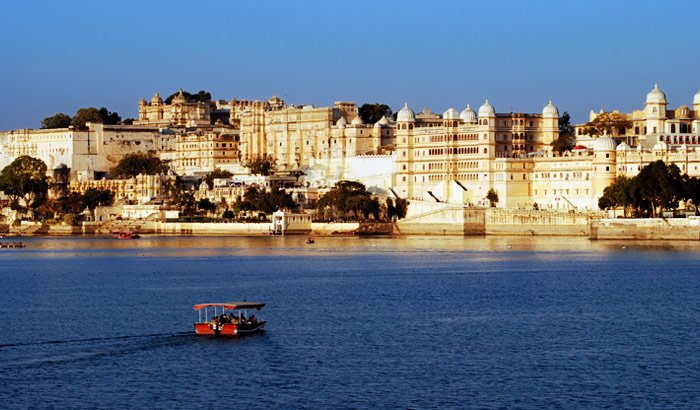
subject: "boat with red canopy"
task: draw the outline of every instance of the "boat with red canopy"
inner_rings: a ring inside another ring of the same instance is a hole
[[[196,335],[234,336],[253,333],[262,331],[265,325],[266,321],[258,319],[254,313],[249,314],[249,311],[260,311],[265,305],[264,303],[244,301],[240,302],[208,303],[194,305],[194,310],[198,311],[198,321],[194,324]]]

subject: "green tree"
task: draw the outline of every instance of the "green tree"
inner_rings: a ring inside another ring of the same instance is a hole
[[[211,94],[208,91],[201,90],[195,94],[192,94],[186,91],[178,91],[168,96],[164,101],[165,104],[171,104],[173,99],[182,92],[182,93],[185,98],[187,102],[211,102],[212,98]]]
[[[22,200],[27,208],[33,208],[39,206],[46,197],[49,187],[47,173],[47,166],[42,160],[28,156],[20,156],[14,160],[11,164],[4,168],[0,174],[0,188],[10,199],[14,205],[18,208]]]
[[[381,208],[378,200],[372,197],[371,193],[367,191],[362,183],[354,181],[341,180],[333,188],[320,198],[317,204],[318,215],[323,215],[324,219],[328,215],[327,219],[331,218],[336,219],[340,218],[349,219],[362,219],[367,218],[371,215],[379,220],[379,213]]]
[[[72,118],[71,125],[77,128],[85,128],[87,122],[95,123],[99,123],[111,125],[119,124],[121,118],[118,113],[109,111],[105,106],[98,109],[94,107],[88,107],[86,108],[81,108],[77,110],[75,116]]]
[[[50,188],[55,192],[64,192],[68,190],[70,179],[70,174],[71,170],[64,164],[62,164],[53,170],[53,176],[51,182]]]
[[[396,208],[395,208],[393,200],[387,196],[386,201],[386,207],[387,219],[391,221],[394,217],[396,214]]]
[[[598,114],[594,120],[589,122],[583,126],[582,131],[584,134],[592,136],[613,135],[625,135],[626,131],[632,124],[625,114],[614,112],[603,112]]]
[[[71,125],[72,118],[64,113],[58,113],[50,117],[44,118],[41,123],[41,128],[46,129],[62,128],[66,128]]]
[[[496,192],[492,187],[487,193],[486,198],[489,202],[491,207],[495,207],[499,200],[498,194]]]
[[[658,160],[644,167],[634,179],[633,189],[637,191],[641,200],[648,202],[652,216],[657,218],[657,211],[672,210],[678,208],[678,201],[686,196],[679,168],[674,164],[667,166],[663,161]]]
[[[564,112],[559,119],[559,137],[552,142],[553,151],[560,153],[560,154],[566,151],[571,151],[575,144],[575,138],[574,129],[570,122],[570,116],[568,112]]]
[[[207,212],[215,212],[217,207],[215,203],[213,203],[207,198],[202,198],[197,204],[197,208],[200,210]]]
[[[245,163],[245,166],[250,169],[251,174],[256,175],[268,176],[274,174],[275,161],[272,157],[266,156],[255,158]]]
[[[121,122],[122,125],[133,125],[133,124],[135,120],[134,118],[125,118],[127,119],[123,119]]]
[[[372,103],[374,104],[364,103],[358,110],[359,115],[365,124],[373,124],[380,120],[383,116],[391,116],[392,112],[391,108],[387,104]]]
[[[212,172],[208,173],[206,177],[205,176],[205,181],[210,189],[213,189],[213,183],[214,179],[227,179],[232,177],[234,175],[230,172],[225,170],[221,170],[220,168],[215,168]]]
[[[161,160],[157,157],[151,154],[143,153],[132,153],[124,156],[111,171],[112,175],[121,178],[130,178],[140,174],[149,175],[153,175],[160,174],[165,172],[165,168]]]
[[[111,190],[105,189],[100,189],[90,188],[85,191],[83,195],[83,199],[85,206],[91,210],[93,210],[98,206],[111,206],[114,201],[114,194]]]
[[[63,195],[57,199],[57,207],[60,213],[64,215],[71,215],[69,214],[78,215],[86,208],[85,197],[79,193],[74,191],[63,193]]]
[[[683,177],[684,197],[685,201],[691,201],[695,209],[696,215],[698,212],[698,205],[700,205],[700,180],[696,177],[689,177],[686,173]],[[686,203],[686,209],[688,206]]]
[[[404,198],[397,198],[395,202],[396,214],[397,219],[402,219],[406,217],[409,204],[410,204],[408,200]]]

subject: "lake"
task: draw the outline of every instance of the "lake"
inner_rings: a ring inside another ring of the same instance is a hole
[[[544,408],[700,408],[700,245],[696,242],[593,242],[583,238],[500,237],[316,238],[316,244],[305,244],[305,237],[220,238],[212,237],[148,237],[129,242],[107,237],[45,238],[23,238],[27,249],[0,249],[0,402],[3,408],[108,408],[139,407],[172,408]],[[268,321],[265,333],[236,339],[196,337],[192,325],[197,318],[194,303],[257,299],[268,304],[259,316]]]

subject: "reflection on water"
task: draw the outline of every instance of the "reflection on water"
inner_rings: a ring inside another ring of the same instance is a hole
[[[85,257],[110,255],[121,252],[129,256],[183,257],[241,255],[316,255],[335,254],[403,252],[415,253],[456,252],[582,252],[587,253],[645,251],[664,251],[689,252],[700,251],[700,242],[694,241],[591,241],[584,237],[500,236],[474,237],[433,236],[381,237],[364,238],[343,236],[315,237],[315,244],[307,244],[304,236],[251,237],[153,236],[146,235],[138,240],[118,240],[111,236],[83,237],[22,237],[27,245],[25,249],[0,249],[0,258],[49,257]]]

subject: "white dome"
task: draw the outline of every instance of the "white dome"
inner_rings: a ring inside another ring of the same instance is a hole
[[[629,151],[631,148],[627,143],[623,142],[617,146],[616,151]]]
[[[542,114],[544,118],[559,118],[559,113],[557,107],[553,104],[551,100],[550,100],[548,104],[543,108]]]
[[[660,90],[659,89],[658,84],[655,84],[655,85],[654,89],[647,94],[646,104],[652,103],[655,103],[666,104],[666,97],[664,93]]]
[[[450,108],[444,112],[443,115],[443,119],[451,119],[449,120],[459,119],[459,113],[454,108]]]
[[[363,125],[364,123],[360,117],[361,116],[358,116],[354,118],[353,119],[351,122],[352,125]]]
[[[491,116],[495,116],[495,110],[493,106],[489,103],[488,98],[483,105],[479,108],[478,116],[481,117]]]
[[[664,151],[668,150],[668,146],[664,141],[660,141],[656,143],[652,149],[654,151]]]
[[[694,95],[693,104],[693,105],[697,105],[700,104],[700,91],[699,91]]]
[[[615,151],[617,145],[613,138],[606,136],[601,136],[594,141],[592,145],[594,151]]]
[[[375,124],[375,127],[379,127],[390,124],[386,116],[384,116],[378,120]]]
[[[409,108],[407,104],[405,104],[403,108],[400,109],[397,115],[397,122],[414,122],[415,120],[415,114],[413,110]]]
[[[466,108],[460,113],[460,119],[466,122],[467,123],[476,123],[477,119],[476,112],[471,108],[469,104],[468,104]]]
[[[336,126],[338,126],[340,128],[344,128],[347,124],[347,122],[344,117],[342,117],[336,122]]]

